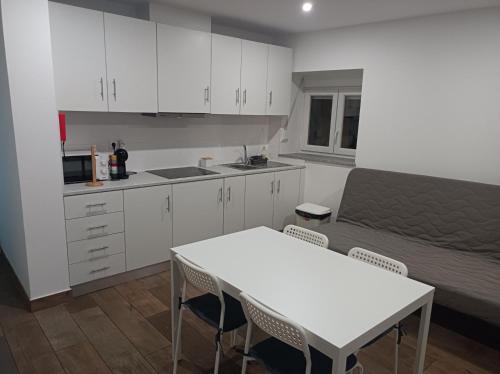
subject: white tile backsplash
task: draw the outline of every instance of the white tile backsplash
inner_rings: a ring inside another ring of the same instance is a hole
[[[205,116],[185,118],[163,117],[149,117],[138,114],[117,113],[67,112],[67,131],[68,139],[66,145],[67,154],[88,149],[95,144],[100,152],[111,152],[111,142],[121,140],[129,153],[128,170],[140,171],[155,168],[196,165],[202,156],[211,156],[219,163],[234,162],[239,160],[243,154],[242,144],[247,144],[249,155],[260,154],[265,146],[270,156],[276,157],[279,146],[273,140],[281,125],[282,118],[277,117],[255,116]]]

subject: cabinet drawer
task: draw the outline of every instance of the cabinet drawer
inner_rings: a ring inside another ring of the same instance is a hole
[[[69,263],[72,264],[84,261],[88,261],[97,258],[108,255],[113,255],[125,252],[125,247],[124,234],[120,233],[106,236],[105,237],[72,242],[68,244],[68,253]]]
[[[120,273],[125,272],[125,253],[121,253],[115,255],[98,257],[91,260],[70,265],[69,267],[70,283],[71,286],[78,284],[83,283],[113,275]]]
[[[107,214],[98,216],[74,219],[66,221],[66,231],[68,243],[81,240],[90,239],[106,236],[112,234],[124,232],[124,219],[123,212],[116,212],[118,213]]]
[[[64,197],[65,214],[65,219],[71,219],[99,215],[123,211],[123,195],[122,191],[110,191],[112,192],[107,192]]]

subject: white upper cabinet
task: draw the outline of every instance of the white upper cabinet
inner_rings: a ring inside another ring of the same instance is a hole
[[[79,111],[108,111],[107,97],[105,48],[103,16],[102,12],[75,7],[57,3],[49,2],[51,36],[57,108],[58,110]]]
[[[242,44],[242,42],[239,38],[230,37],[214,34],[212,35],[211,93],[211,113],[216,114],[240,114],[240,108],[241,96],[240,81]]]
[[[156,23],[112,14],[104,13],[106,49],[109,112],[158,112],[157,89],[157,64],[156,41]]]
[[[269,48],[267,86],[267,115],[289,115],[291,96],[292,66],[292,57],[293,59],[292,49],[278,46],[270,45]]]
[[[158,71],[158,90],[159,112],[210,113],[210,75],[211,53],[211,33],[166,25],[157,24]]]
[[[266,115],[266,97],[267,67],[269,45],[266,44],[243,40],[242,45],[241,85],[241,90],[242,94],[241,101],[241,114],[252,115]]]

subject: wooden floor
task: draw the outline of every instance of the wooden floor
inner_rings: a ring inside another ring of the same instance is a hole
[[[34,313],[28,313],[23,307],[22,299],[15,289],[13,277],[0,255],[0,373],[54,374],[61,373],[171,373],[170,295],[169,274],[163,273],[130,282],[77,298],[68,303]],[[460,373],[469,374],[500,373],[500,352],[487,347],[433,324],[431,330],[425,373],[430,374]],[[181,362],[181,373],[211,373],[214,360],[214,332],[190,313],[186,313],[183,335],[184,358]],[[365,373],[379,374],[391,373],[393,339],[385,339],[361,353],[360,358],[365,367]],[[408,332],[400,348],[400,373],[410,373],[415,351],[418,318],[411,317],[405,322]],[[226,345],[220,373],[239,373],[241,356]],[[259,365],[252,363],[247,373],[266,373]]]

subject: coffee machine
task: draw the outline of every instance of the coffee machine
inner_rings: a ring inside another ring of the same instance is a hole
[[[114,154],[117,158],[117,179],[128,179],[129,177],[127,173],[126,166],[126,162],[128,158],[128,152],[123,148],[121,146],[120,141],[118,144],[118,149],[116,149],[116,143],[112,143]]]

